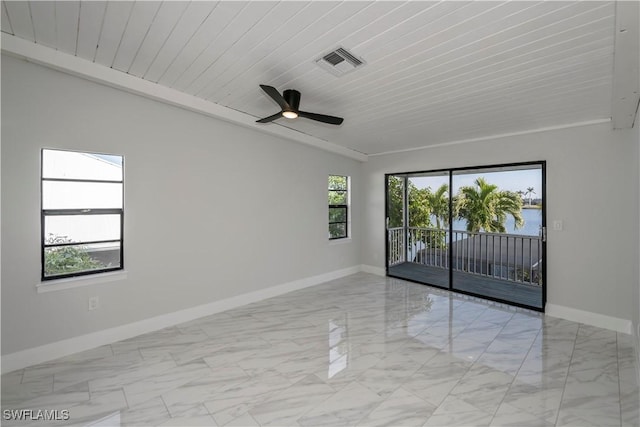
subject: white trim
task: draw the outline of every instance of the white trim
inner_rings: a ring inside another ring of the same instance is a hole
[[[213,302],[124,325],[36,347],[5,355],[1,357],[2,373],[9,372],[108,344],[196,319],[297,290],[316,285],[360,272],[360,265],[339,270],[290,282],[264,289]]]
[[[362,265],[361,266],[361,271],[364,272],[377,275],[380,276],[386,276],[386,270],[383,268],[364,264]]]
[[[36,284],[37,293],[43,293],[57,291],[102,283],[108,283],[127,279],[127,271],[119,270],[120,271],[109,272],[92,275],[82,276],[46,281]]]
[[[333,143],[302,133],[275,123],[268,125],[262,125],[255,123],[256,117],[202,99],[95,63],[51,48],[4,33],[1,33],[1,46],[2,52],[16,57],[95,82],[119,89],[148,98],[239,125],[290,140],[298,142],[363,162],[369,160],[367,155]]]
[[[368,154],[369,157],[410,152],[434,148],[482,141],[517,136],[532,134],[549,131],[567,129],[577,127],[587,126],[611,122],[611,118],[605,118],[588,121],[579,122],[547,127],[532,129],[516,132],[497,134],[481,137],[452,141],[413,148],[389,151],[377,153]]]
[[[336,239],[328,239],[328,245],[331,246],[338,245],[347,244],[352,242],[352,237],[350,236],[348,237]]]
[[[559,305],[547,303],[545,309],[545,314],[549,316],[561,318],[568,320],[586,324],[627,334],[632,334],[632,322],[626,319],[618,318],[591,312],[581,310]]]

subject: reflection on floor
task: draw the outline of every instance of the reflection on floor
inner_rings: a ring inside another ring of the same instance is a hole
[[[69,410],[70,420],[53,423],[38,421],[20,422],[3,420],[3,425],[392,425],[423,426],[465,425],[606,426],[638,425],[638,389],[633,346],[631,336],[495,304],[404,281],[361,273],[348,277],[54,361],[2,375],[2,409]]]
[[[454,270],[453,281],[455,290],[469,292],[477,295],[510,302],[538,309],[543,308],[542,297],[542,287],[538,286],[518,284],[514,282]],[[406,262],[389,267],[389,274],[395,277],[446,288],[449,288],[449,269],[433,267],[411,262]]]

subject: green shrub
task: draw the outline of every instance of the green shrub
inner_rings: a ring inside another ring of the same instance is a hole
[[[46,248],[45,253],[45,276],[50,276],[55,275],[72,273],[82,271],[99,269],[105,267],[101,262],[92,258],[88,253],[86,247],[80,246],[63,246],[61,247]],[[46,240],[46,244],[65,243],[71,243],[71,240],[58,236],[51,235]]]

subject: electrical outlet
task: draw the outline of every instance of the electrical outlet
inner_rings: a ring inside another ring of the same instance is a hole
[[[558,231],[562,231],[563,229],[563,224],[562,220],[554,220],[553,223],[553,230]]]
[[[99,305],[99,300],[97,296],[93,296],[95,297],[90,297],[88,301],[88,310],[91,311],[97,309]]]

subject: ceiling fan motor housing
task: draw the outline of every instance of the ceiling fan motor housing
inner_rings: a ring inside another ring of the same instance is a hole
[[[283,97],[292,110],[296,112],[299,110],[300,98],[301,96],[299,91],[291,89],[288,89],[283,92]]]

